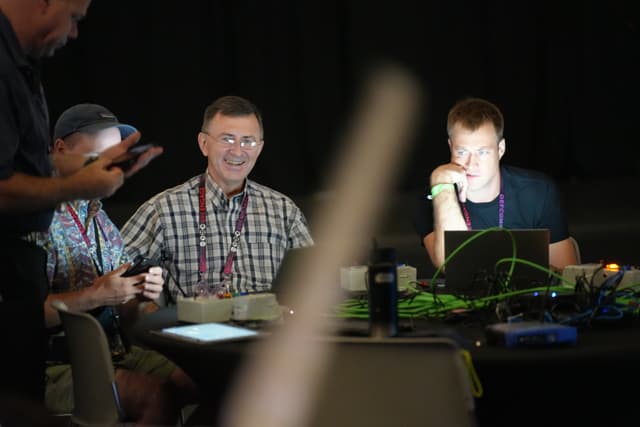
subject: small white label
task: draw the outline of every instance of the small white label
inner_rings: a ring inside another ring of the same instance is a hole
[[[377,283],[392,283],[394,280],[395,275],[391,272],[381,272],[376,274],[374,279],[376,284]]]

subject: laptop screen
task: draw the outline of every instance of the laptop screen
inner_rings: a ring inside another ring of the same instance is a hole
[[[445,256],[446,260],[454,251],[457,251],[445,265],[445,293],[474,297],[479,297],[521,289],[543,286],[548,283],[548,273],[525,264],[516,262],[511,276],[507,281],[507,274],[511,267],[511,262],[504,262],[496,267],[497,260],[513,257],[515,242],[516,258],[549,268],[549,229],[518,229],[506,230],[502,229],[489,231],[477,230],[465,230],[445,231]]]

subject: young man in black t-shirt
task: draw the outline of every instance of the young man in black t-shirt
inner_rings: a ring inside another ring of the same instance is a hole
[[[551,267],[560,270],[567,265],[576,264],[576,254],[569,235],[566,215],[556,186],[551,179],[540,173],[518,168],[500,165],[500,161],[506,150],[506,143],[503,135],[504,121],[500,110],[493,104],[483,99],[469,98],[456,103],[448,113],[447,127],[451,161],[434,169],[430,178],[430,196],[420,203],[416,221],[416,228],[433,264],[438,267],[444,263],[444,230],[484,229],[499,226],[507,228],[550,228],[549,260]]]

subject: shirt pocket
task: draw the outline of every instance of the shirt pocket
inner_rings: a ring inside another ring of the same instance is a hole
[[[184,242],[173,249],[169,257],[173,260],[165,265],[170,272],[172,282],[176,280],[186,293],[190,295],[198,283],[199,271],[199,266],[200,246],[191,242]],[[207,274],[206,281],[210,282],[211,277],[216,267],[212,258],[211,250],[207,247]]]

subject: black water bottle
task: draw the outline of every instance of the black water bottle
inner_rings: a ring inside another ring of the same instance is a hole
[[[396,336],[398,331],[397,322],[397,283],[396,254],[394,248],[375,248],[371,255],[368,271],[368,297],[370,336],[375,337],[383,337]]]

